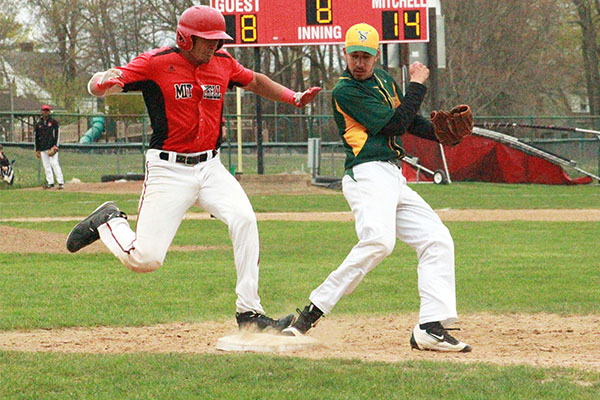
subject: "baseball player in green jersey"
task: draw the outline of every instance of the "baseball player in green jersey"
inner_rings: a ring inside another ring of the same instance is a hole
[[[393,251],[397,238],[409,245],[418,253],[418,286],[421,302],[419,320],[412,332],[410,343],[414,349],[462,352],[471,351],[471,347],[450,335],[446,327],[457,320],[454,269],[454,244],[449,231],[431,207],[414,191],[407,184],[398,162],[405,154],[399,137],[406,133],[437,141],[432,122],[417,114],[426,93],[425,83],[430,71],[420,63],[414,63],[409,67],[410,82],[404,97],[396,81],[384,70],[374,68],[379,52],[379,34],[372,26],[363,23],[352,26],[347,32],[344,51],[347,68],[332,91],[333,114],[346,150],[346,173],[342,181],[343,193],[353,212],[359,241],[339,267],[328,276],[310,295],[310,303],[299,314],[297,321],[282,332],[288,335],[302,335],[315,325],[321,316],[330,312],[343,295],[351,293],[366,275]]]

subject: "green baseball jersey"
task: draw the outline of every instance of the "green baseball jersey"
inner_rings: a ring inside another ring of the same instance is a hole
[[[395,160],[405,155],[399,136],[378,135],[379,131],[389,122],[394,115],[395,110],[400,104],[400,88],[393,78],[385,71],[381,69],[375,69],[372,77],[363,81],[355,80],[348,70],[344,71],[334,88],[332,94],[332,105],[335,121],[341,135],[346,153],[345,169],[348,169],[362,162]]]

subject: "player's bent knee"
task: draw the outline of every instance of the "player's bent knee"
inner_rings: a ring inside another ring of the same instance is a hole
[[[454,247],[454,243],[451,235],[448,229],[444,227],[445,229],[441,230],[435,235],[434,236],[435,239],[438,244],[449,249],[453,249]]]
[[[384,242],[381,243],[381,251],[384,257],[386,257],[390,255],[393,251],[395,246],[395,238],[392,240],[388,240]]]
[[[241,224],[248,225],[252,225],[257,223],[256,217],[255,213],[251,210],[247,210],[249,211],[243,212],[238,214],[237,218],[237,222]]]
[[[131,255],[131,253],[128,257],[121,259],[124,265],[129,269],[134,272],[141,273],[145,273],[152,272],[160,268],[163,264],[164,257],[159,257],[156,255],[146,255],[141,257],[138,255]]]
[[[257,226],[257,222],[255,214],[250,209],[250,212],[245,212],[237,213],[235,217],[231,221],[228,225],[230,229],[243,229],[254,228]]]
[[[382,236],[376,238],[369,241],[368,245],[372,250],[374,258],[375,257],[383,259],[391,254],[394,248],[396,242],[395,237],[390,238],[386,238]]]
[[[155,266],[153,265],[136,266],[130,265],[125,264],[126,268],[130,270],[139,274],[144,274],[150,272],[156,271],[160,266],[160,265]]]
[[[158,262],[153,263],[140,264],[134,263],[124,263],[125,266],[132,271],[138,273],[147,273],[152,272],[156,270],[162,266],[162,263]]]
[[[448,230],[446,229],[431,234],[426,242],[416,248],[418,256],[427,255],[431,257],[440,257],[445,259],[454,256],[454,242]]]

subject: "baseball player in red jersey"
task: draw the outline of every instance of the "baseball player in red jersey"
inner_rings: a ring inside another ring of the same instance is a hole
[[[123,91],[142,91],[150,118],[153,131],[146,157],[146,175],[139,203],[136,232],[131,229],[123,212],[112,202],[106,202],[73,228],[67,239],[67,250],[75,252],[99,238],[125,266],[136,272],[152,272],[162,265],[168,249],[187,210],[195,203],[227,225],[232,242],[237,275],[236,294],[236,319],[240,327],[272,328],[280,331],[291,324],[294,318],[292,314],[277,320],[266,317],[258,293],[259,269],[259,238],[255,214],[247,196],[238,182],[220,162],[219,152],[224,95],[228,87],[238,86],[272,100],[276,100],[304,107],[316,96],[320,88],[314,87],[303,92],[295,92],[273,81],[265,75],[245,68],[221,48],[224,39],[232,39],[226,34],[224,18],[218,10],[205,6],[195,6],[187,9],[180,17],[176,33],[177,47],[164,47],[141,54],[128,64],[95,74],[87,84],[91,95],[102,96]]]

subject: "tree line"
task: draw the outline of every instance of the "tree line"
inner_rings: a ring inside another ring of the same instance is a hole
[[[459,103],[469,103],[477,115],[545,115],[570,113],[570,99],[575,96],[588,99],[591,115],[600,114],[600,70],[599,59],[600,0],[532,0],[528,2],[496,0],[441,0],[442,12],[445,17],[446,51],[446,68],[437,71],[436,104],[426,103],[424,108],[438,107],[448,108]],[[209,1],[163,0],[28,0],[24,10],[22,0],[0,0],[0,51],[8,51],[20,42],[33,40],[36,50],[55,53],[56,67],[45,74],[43,84],[66,109],[74,106],[80,98],[87,96],[85,83],[94,72],[125,64],[139,54],[156,47],[173,45],[178,16],[188,7],[195,4],[208,5]],[[261,48],[261,71],[285,85],[300,90],[317,84],[331,90],[345,65],[341,46],[291,46]],[[254,51],[250,48],[229,48],[234,56],[247,67],[254,68]],[[19,12],[27,12],[28,22],[18,23]],[[323,104],[317,112],[328,113],[329,104]],[[269,103],[263,105],[267,113],[275,105]],[[392,69],[392,74],[400,80],[400,71]]]

